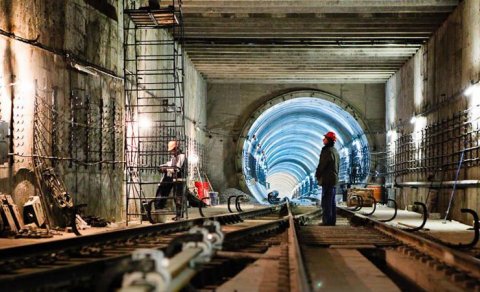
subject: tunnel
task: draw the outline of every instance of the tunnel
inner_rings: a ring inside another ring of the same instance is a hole
[[[287,198],[303,204],[313,203],[318,199],[319,187],[315,177],[315,171],[319,161],[319,155],[323,146],[322,140],[325,133],[332,131],[336,133],[337,139],[335,146],[339,152],[341,161],[339,175],[340,184],[360,184],[366,182],[370,171],[370,151],[365,125],[354,108],[340,99],[325,92],[305,91],[292,94],[282,95],[269,101],[252,114],[243,131],[243,141],[241,150],[241,173],[245,185],[257,201],[261,203],[268,203],[267,194],[278,192],[278,199]]]

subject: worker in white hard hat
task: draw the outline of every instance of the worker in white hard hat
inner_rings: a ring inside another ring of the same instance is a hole
[[[156,191],[155,209],[164,209],[166,204],[166,199],[169,195],[173,187],[175,186],[174,191],[176,210],[176,216],[172,219],[177,220],[181,218],[183,214],[182,213],[183,193],[185,172],[186,158],[179,146],[179,141],[168,141],[167,149],[171,157],[170,161],[161,165],[160,169],[164,174],[164,175]]]

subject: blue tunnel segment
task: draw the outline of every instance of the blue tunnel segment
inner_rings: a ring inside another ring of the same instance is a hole
[[[366,181],[370,170],[370,156],[368,140],[364,130],[350,110],[347,110],[343,104],[339,105],[329,100],[316,97],[304,97],[300,96],[290,99],[282,100],[262,110],[253,115],[252,122],[244,131],[243,146],[241,150],[241,171],[246,186],[252,195],[261,203],[268,204],[267,193],[278,192],[278,199],[286,198],[303,202],[315,201],[318,197],[320,191],[314,175],[319,159],[319,155],[323,145],[323,135],[329,131],[335,132],[337,136],[337,141],[335,145],[341,157],[340,170],[340,183],[362,183]]]

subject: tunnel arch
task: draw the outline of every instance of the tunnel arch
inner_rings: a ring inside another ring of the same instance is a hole
[[[345,183],[354,182],[359,183],[366,182],[370,171],[370,147],[372,140],[369,134],[368,127],[359,111],[342,99],[326,92],[315,90],[301,90],[279,95],[266,102],[251,114],[244,126],[237,145],[236,169],[242,188],[249,191],[260,203],[267,203],[266,196],[268,192],[275,190],[279,192],[279,197],[287,197],[291,199],[300,199],[318,196],[318,189],[314,175],[322,145],[322,137],[328,130],[333,130],[338,136],[336,147],[339,151],[341,158],[340,180]]]

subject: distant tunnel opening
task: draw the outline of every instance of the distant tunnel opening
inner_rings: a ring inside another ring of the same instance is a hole
[[[366,183],[370,169],[370,154],[368,142],[364,129],[355,117],[356,113],[351,106],[339,99],[330,95],[315,97],[311,94],[296,94],[282,96],[270,101],[254,113],[244,129],[241,153],[241,170],[245,185],[254,197],[261,203],[268,204],[267,194],[273,191],[277,191],[280,199],[285,197],[300,203],[307,203],[317,200],[320,191],[314,175],[318,163],[320,151],[323,146],[322,140],[325,133],[332,130],[338,135],[336,146],[341,158],[339,178],[341,184]]]

